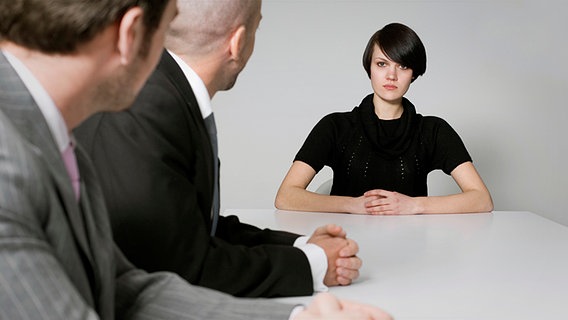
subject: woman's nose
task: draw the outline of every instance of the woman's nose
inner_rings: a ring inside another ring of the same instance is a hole
[[[392,68],[391,70],[390,68],[387,74],[387,79],[390,80],[397,80],[397,78],[396,69]]]

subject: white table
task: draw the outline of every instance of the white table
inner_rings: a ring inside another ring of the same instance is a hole
[[[270,209],[264,210],[235,210],[225,210],[224,215],[237,215],[244,222],[258,226],[309,234],[318,226],[328,223],[335,223],[344,227],[349,237],[358,241],[363,265],[360,278],[350,286],[330,288],[330,292],[341,298],[360,301],[378,306],[391,313],[397,320],[414,319],[488,320],[557,319],[568,319],[568,228],[529,212],[495,212],[491,214],[470,214],[399,216],[376,216],[282,211]],[[294,297],[277,300],[294,303],[310,301],[311,297]]]

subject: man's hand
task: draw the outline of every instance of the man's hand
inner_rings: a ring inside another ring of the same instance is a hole
[[[328,263],[327,271],[324,280],[324,284],[328,286],[343,285],[347,285],[359,277],[359,272],[362,262],[356,255],[359,249],[357,243],[351,239],[348,239],[344,230],[339,226],[332,224],[317,228],[307,242],[312,243],[317,245],[323,249],[327,257]]]
[[[345,301],[341,301],[329,293],[319,293],[314,299],[311,304],[306,307],[307,308],[292,319],[295,320],[339,319],[361,320],[392,320],[391,316],[379,308],[354,302]]]

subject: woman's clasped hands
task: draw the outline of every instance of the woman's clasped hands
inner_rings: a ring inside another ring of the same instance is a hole
[[[418,214],[420,211],[417,204],[418,200],[417,199],[400,193],[379,189],[376,189],[365,192],[361,198],[364,200],[365,214],[378,215],[409,215]]]

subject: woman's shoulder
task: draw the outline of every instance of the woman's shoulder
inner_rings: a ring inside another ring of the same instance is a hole
[[[358,125],[355,116],[352,111],[339,111],[326,114],[320,119],[312,129],[312,134],[320,135],[333,133],[332,134],[341,136],[346,133],[354,130]]]
[[[356,105],[349,110],[341,111],[337,111],[329,113],[322,118],[322,120],[325,119],[329,121],[341,121],[357,119],[361,117],[360,113],[364,112],[368,113],[373,112],[374,106],[373,108],[372,100],[373,94],[368,94],[370,95],[365,96],[359,105]]]
[[[329,113],[324,117],[327,117],[333,119],[348,119],[354,117],[356,114],[357,106],[355,106],[352,110],[346,111],[336,111]]]
[[[423,127],[426,128],[432,128],[446,126],[450,126],[450,124],[444,119],[438,116],[430,115],[422,115],[422,119]]]
[[[326,123],[332,123],[337,125],[353,123],[354,121],[357,117],[355,110],[357,108],[356,106],[353,110],[349,111],[337,111],[329,113],[321,118],[319,122]]]
[[[440,117],[436,116],[429,115],[422,117],[421,133],[423,137],[430,137],[431,139],[435,139],[437,137],[460,136],[451,125],[444,119]]]

